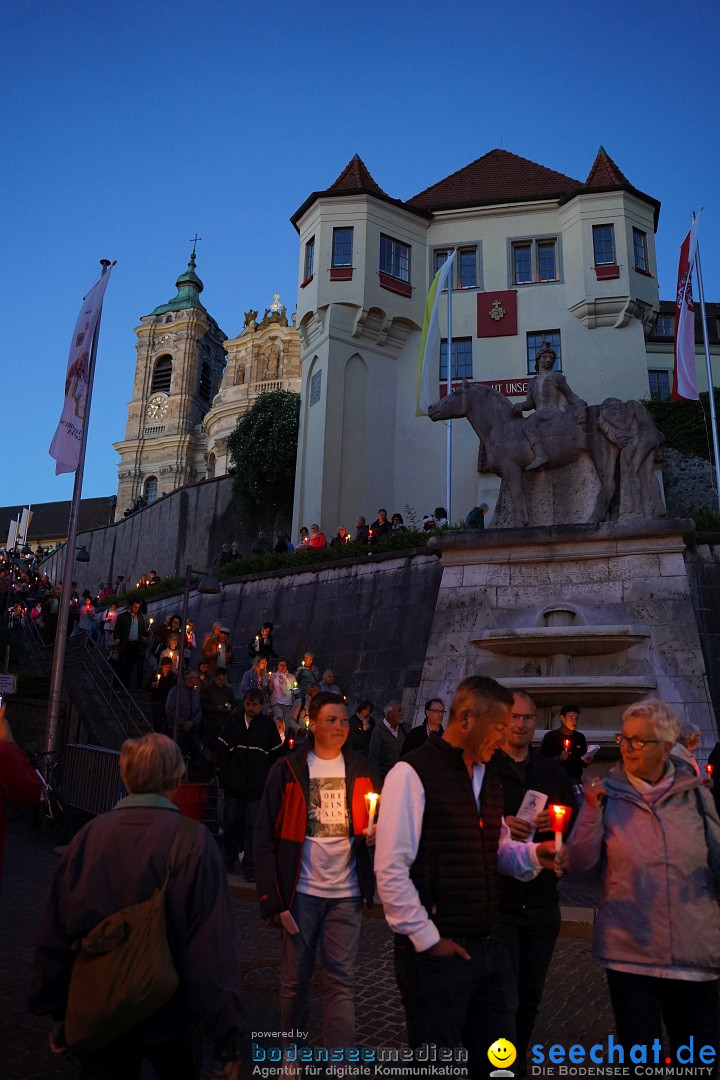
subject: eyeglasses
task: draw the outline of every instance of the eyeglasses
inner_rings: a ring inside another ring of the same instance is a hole
[[[427,711],[437,713],[444,715],[446,709],[442,708],[430,708],[425,711]]]
[[[516,713],[512,713],[512,721],[516,722],[521,721],[525,724],[529,723],[537,718],[537,712],[533,712],[531,713],[522,714]]]
[[[616,743],[622,748],[623,744],[624,744],[636,751],[642,750],[646,745],[659,743],[661,741],[657,739],[644,739],[636,737],[629,737],[622,734],[616,734],[615,739]]]

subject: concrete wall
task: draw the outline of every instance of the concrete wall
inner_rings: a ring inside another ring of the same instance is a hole
[[[232,479],[227,476],[197,484],[172,493],[127,518],[121,517],[115,524],[79,534],[77,547],[85,545],[91,557],[90,563],[75,563],[74,577],[81,592],[87,587],[95,594],[100,582],[114,581],[118,574],[123,574],[128,586],[134,586],[141,574],[155,569],[159,578],[178,572],[183,574],[187,562],[200,571],[210,567],[226,542],[240,541],[244,552],[249,552],[248,532],[242,526],[237,508],[232,496]],[[43,568],[53,582],[62,579],[65,545],[43,563]]]
[[[250,576],[225,583],[220,596],[191,595],[189,617],[195,621],[198,646],[216,620],[229,627],[235,656],[229,679],[235,688],[248,664],[247,645],[265,620],[273,621],[276,652],[297,667],[305,651],[312,651],[321,672],[329,666],[334,671],[337,684],[348,694],[351,709],[361,697],[370,697],[379,710],[390,697],[402,697],[408,722],[414,720],[417,712],[416,698],[443,568],[436,555],[420,552],[400,556],[390,553],[323,567]],[[180,596],[149,604],[149,614],[157,617],[180,609]]]

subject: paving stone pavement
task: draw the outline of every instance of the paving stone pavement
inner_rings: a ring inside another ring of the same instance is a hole
[[[23,818],[9,821],[5,872],[0,892],[0,1080],[78,1080],[77,1066],[63,1058],[53,1058],[48,1049],[46,1019],[31,1017],[26,1007],[35,932],[56,861],[49,838],[36,839]],[[603,972],[592,958],[588,941],[562,937],[558,942],[534,1039],[535,1043],[603,1041],[613,1027]],[[248,1044],[244,1058],[243,1079],[253,1075],[249,1044],[252,1032],[276,1031],[279,1024],[280,946],[279,931],[262,926],[251,888],[235,887],[233,905],[249,1021]],[[363,924],[357,972],[357,997],[358,1045],[396,1047],[404,1046],[404,1021],[393,975],[392,938],[383,918],[365,918]],[[321,1044],[321,976],[317,970],[311,992],[310,1043]],[[207,1080],[213,1072],[209,1053],[203,1077]],[[269,1046],[273,1040],[258,1035],[259,1044]],[[154,1075],[149,1068],[142,1077],[148,1080]]]

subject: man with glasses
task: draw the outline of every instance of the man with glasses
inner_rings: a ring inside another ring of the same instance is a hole
[[[442,722],[445,714],[445,709],[442,701],[438,698],[428,699],[425,705],[425,716],[423,722],[413,728],[406,736],[399,756],[404,757],[411,751],[422,745],[427,739],[429,732],[442,736],[444,730]]]
[[[500,935],[509,952],[518,987],[517,1032],[517,1067],[521,1077],[527,1074],[526,1056],[561,921],[556,874],[544,869],[530,882],[506,876],[501,877]],[[488,766],[488,773],[497,777],[502,788],[504,817],[512,839],[526,843],[551,839],[549,806],[555,804],[570,807],[575,815],[575,802],[571,782],[566,771],[531,745],[536,728],[537,714],[535,704],[527,694],[514,691],[511,723],[505,733],[502,746],[495,753]],[[516,816],[528,790],[548,796],[544,808],[531,823]]]

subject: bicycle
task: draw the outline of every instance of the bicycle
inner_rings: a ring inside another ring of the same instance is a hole
[[[28,754],[42,785],[42,791],[39,802],[34,811],[37,840],[48,829],[60,846],[68,841],[70,830],[70,825],[66,811],[51,782],[51,778],[59,766],[59,760],[56,752]],[[44,772],[39,766],[45,766]]]

